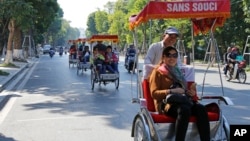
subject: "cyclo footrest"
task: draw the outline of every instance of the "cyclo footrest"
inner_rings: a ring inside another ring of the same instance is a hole
[[[100,78],[103,80],[114,80],[118,78],[119,76],[119,74],[100,74]]]

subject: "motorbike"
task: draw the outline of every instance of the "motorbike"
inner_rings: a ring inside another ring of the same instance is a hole
[[[228,68],[228,70],[226,76],[227,81],[234,80],[236,79],[237,80],[241,83],[245,83],[247,76],[244,68],[246,68],[246,60],[236,60],[234,67],[233,64],[230,64]]]
[[[55,53],[54,50],[50,50],[49,54],[51,58],[53,57]]]
[[[60,50],[59,53],[60,56],[64,55],[63,54],[63,50]]]
[[[136,55],[134,53],[130,53],[125,60],[125,67],[128,71],[129,74],[132,70],[134,74],[135,72],[135,70],[137,66],[136,61]]]

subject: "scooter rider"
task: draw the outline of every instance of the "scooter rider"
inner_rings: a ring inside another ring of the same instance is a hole
[[[125,65],[127,65],[128,61],[128,58],[129,56],[134,57],[136,55],[136,51],[133,44],[130,44],[128,49],[127,49],[125,61]]]
[[[63,47],[60,47],[59,50],[59,55],[62,55],[63,53]]]
[[[233,73],[236,62],[236,58],[239,54],[239,48],[235,47],[234,47],[230,50],[232,51],[228,54],[227,58],[229,65],[229,70],[232,75]]]

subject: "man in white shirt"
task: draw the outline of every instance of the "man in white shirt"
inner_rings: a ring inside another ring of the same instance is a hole
[[[163,49],[166,47],[170,46],[174,46],[174,45],[176,42],[179,35],[179,31],[174,27],[170,27],[165,30],[162,41],[154,43],[153,43],[150,45],[144,60],[144,71],[143,74],[146,79],[151,72],[152,68],[153,67],[158,64],[161,59]],[[181,61],[179,56],[177,65],[181,65]]]

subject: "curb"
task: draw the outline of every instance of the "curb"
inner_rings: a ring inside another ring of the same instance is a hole
[[[4,80],[2,85],[0,85],[0,92],[2,92],[8,85],[11,81],[12,81],[21,73],[27,68],[29,67],[29,63],[28,63],[23,66],[17,71],[9,78],[5,80]]]
[[[23,73],[24,70],[29,68],[32,67],[33,67],[34,63],[27,63],[23,66],[17,71],[8,79],[5,80],[1,86],[0,84],[0,92],[1,92],[14,80],[22,73]],[[9,100],[13,95],[8,95],[4,96],[1,100],[0,98],[0,113],[4,107]],[[25,77],[24,75],[23,77]]]

